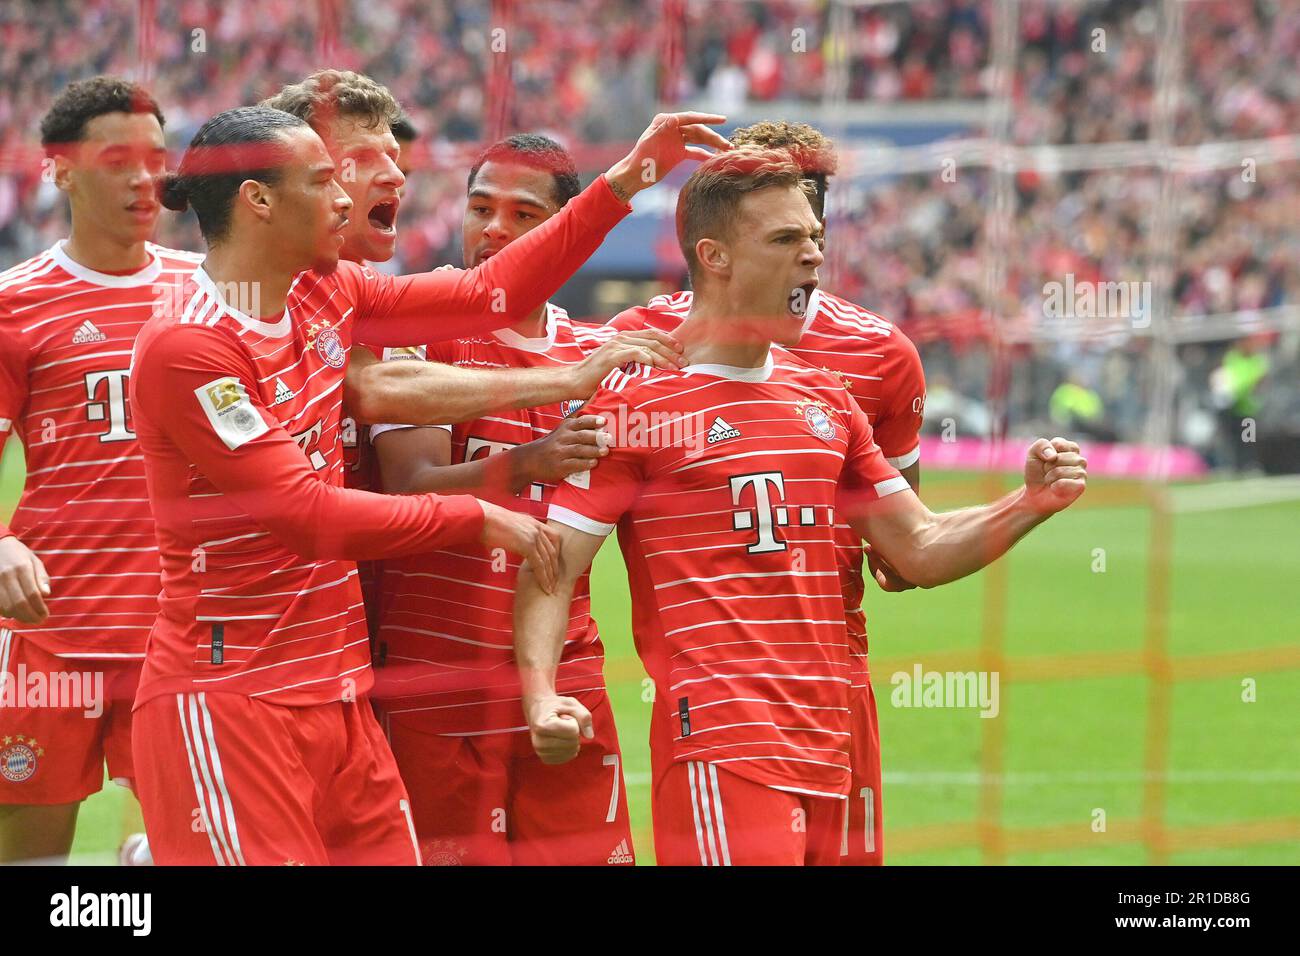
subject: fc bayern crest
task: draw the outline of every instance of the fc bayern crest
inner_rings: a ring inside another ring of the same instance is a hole
[[[35,741],[21,737],[14,738],[0,738],[4,746],[0,750],[0,776],[12,783],[21,783],[31,778],[37,770],[37,758],[44,751],[37,747]]]
[[[325,329],[316,336],[315,347],[318,354],[325,363],[334,368],[342,368],[346,361],[346,353],[339,335],[334,329]]]
[[[574,414],[585,405],[585,399],[570,399],[562,402],[561,407],[562,417],[566,418]]]
[[[835,434],[835,426],[822,406],[814,404],[809,404],[803,408],[803,415],[812,432],[818,437],[828,441],[834,440]]]
[[[467,849],[452,840],[435,840],[426,844],[422,849],[421,855],[424,866],[463,866],[463,859],[468,853]]]

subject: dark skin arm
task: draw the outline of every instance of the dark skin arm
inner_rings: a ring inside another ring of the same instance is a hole
[[[566,420],[548,436],[498,453],[455,464],[451,463],[451,436],[446,430],[437,428],[412,428],[387,431],[377,435],[373,443],[380,465],[385,492],[399,494],[431,492],[446,494],[468,493],[495,499],[516,495],[533,482],[554,483],[575,472],[590,470],[608,450],[600,446],[596,436],[603,418],[584,414]]]

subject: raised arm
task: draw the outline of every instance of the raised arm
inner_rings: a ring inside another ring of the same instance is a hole
[[[579,578],[590,566],[604,539],[551,520],[548,525],[558,534],[559,550],[557,583],[553,593],[545,593],[528,562],[523,563],[517,578],[514,611],[514,635],[515,655],[522,686],[522,703],[534,749],[545,764],[563,763],[577,755],[581,737],[593,738],[591,713],[575,698],[559,696],[555,688],[557,667],[562,653],[574,588]]]
[[[385,294],[358,310],[353,336],[360,344],[401,346],[414,342],[438,341],[487,332],[521,320],[550,297],[583,265],[615,225],[631,211],[628,202],[634,194],[653,185],[685,159],[706,159],[710,154],[696,143],[724,150],[731,145],[707,125],[725,122],[725,116],[690,112],[657,115],[630,152],[551,218],[510,243],[498,253],[471,270],[444,270],[401,277],[385,287]]]
[[[852,526],[904,579],[924,588],[939,586],[978,571],[1006,553],[1020,538],[1055,513],[1067,507],[1083,493],[1086,485],[1086,463],[1074,441],[1038,439],[1028,449],[1023,487],[990,504],[941,514],[932,513],[909,488],[869,502],[869,496],[856,497],[851,489],[845,492],[840,507]]]

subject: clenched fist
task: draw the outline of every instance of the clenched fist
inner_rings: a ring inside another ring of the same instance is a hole
[[[1049,440],[1038,438],[1028,449],[1024,475],[1028,504],[1041,515],[1050,515],[1065,509],[1082,495],[1086,487],[1087,463],[1077,443],[1060,437]]]
[[[544,764],[559,764],[577,757],[581,738],[592,739],[594,735],[592,716],[588,709],[572,697],[547,695],[525,699],[524,708],[534,749]]]

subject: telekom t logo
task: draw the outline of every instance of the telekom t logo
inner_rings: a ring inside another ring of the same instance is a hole
[[[109,424],[109,431],[99,437],[100,442],[115,442],[135,439],[136,435],[130,430],[127,420],[126,399],[129,368],[88,373],[85,377],[87,397],[87,420],[92,421],[103,421],[107,417]],[[97,401],[103,383],[106,383],[106,401]]]
[[[505,452],[517,447],[517,443],[499,442],[472,436],[468,436],[465,451],[465,462]],[[528,496],[531,501],[542,501],[543,487],[540,483],[533,482],[528,490]]]
[[[753,486],[755,508],[733,512],[733,527],[736,531],[757,528],[758,534],[757,541],[746,548],[749,554],[783,551],[787,548],[786,543],[777,539],[774,533],[774,526],[778,523],[785,525],[788,521],[788,515],[783,515],[787,519],[778,522],[777,509],[773,507],[769,486],[775,487],[778,502],[784,499],[784,478],[782,472],[766,472],[731,477],[730,485],[734,505],[740,505],[745,487]],[[787,508],[781,507],[779,511],[786,514]]]

